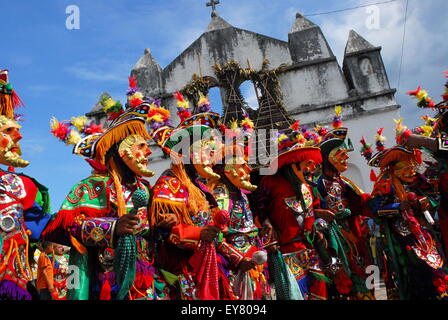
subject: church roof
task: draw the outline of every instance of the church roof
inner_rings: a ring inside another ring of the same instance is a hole
[[[375,47],[353,30],[350,30],[348,39],[345,50],[345,55],[352,53],[357,52],[368,49],[372,49],[375,48]]]
[[[205,32],[206,32],[223,29],[233,27],[232,25],[215,13],[212,14],[212,19],[209,24]]]
[[[134,66],[133,69],[134,70],[141,68],[144,68],[156,65],[157,67],[158,65],[158,64],[154,58],[152,57],[151,52],[149,48],[146,48],[144,51],[144,55],[140,58]]]
[[[292,33],[301,31],[315,27],[317,27],[314,23],[304,17],[299,13],[296,13],[296,19],[289,33]]]

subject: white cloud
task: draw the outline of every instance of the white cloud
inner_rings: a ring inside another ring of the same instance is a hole
[[[21,149],[23,154],[23,158],[26,159],[30,157],[33,157],[43,153],[45,150],[45,144],[49,142],[48,141],[43,139],[28,139],[26,138],[21,141],[20,140]]]
[[[58,86],[47,84],[35,84],[37,85],[32,85],[25,88],[28,92],[29,91],[35,95],[47,94],[53,91],[59,90]]]
[[[103,59],[99,60],[86,62],[78,62],[73,65],[66,68],[65,71],[75,77],[83,80],[96,81],[115,81],[122,82],[126,80],[132,68],[133,64],[130,62],[117,61],[109,59]]]

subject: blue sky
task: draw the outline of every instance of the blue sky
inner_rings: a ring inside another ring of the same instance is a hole
[[[57,210],[73,184],[89,175],[90,169],[83,159],[71,154],[71,149],[56,140],[49,131],[49,120],[53,115],[62,120],[89,112],[102,92],[108,92],[116,99],[123,101],[127,85],[127,77],[146,47],[150,48],[154,57],[163,68],[195,40],[206,28],[210,20],[210,9],[205,6],[205,0],[135,0],[131,1],[117,0],[71,0],[21,1],[1,1],[0,8],[2,15],[2,38],[0,52],[0,68],[10,69],[10,81],[27,106],[17,112],[24,114],[22,147],[23,157],[32,163],[22,171],[34,177],[50,188],[53,211]],[[412,126],[420,123],[418,116],[424,112],[416,112],[415,103],[403,93],[414,89],[421,83],[438,102],[445,81],[441,76],[443,70],[448,70],[446,32],[448,25],[446,18],[446,0],[409,0],[408,14],[404,56],[399,93],[396,97],[407,125]],[[338,60],[342,64],[342,57],[349,30],[354,29],[375,46],[382,46],[382,53],[391,86],[397,88],[403,30],[405,0],[399,0],[378,6],[380,22],[378,29],[368,29],[365,23],[370,14],[363,8],[336,13],[309,17],[309,19],[320,26]],[[341,1],[289,0],[221,0],[218,10],[219,15],[234,26],[285,40],[293,23],[296,11],[304,14],[329,11],[369,4],[380,1],[345,0]],[[70,5],[77,5],[80,10],[80,30],[70,30],[66,28],[66,8]],[[250,98],[251,92],[245,92],[246,96]]]

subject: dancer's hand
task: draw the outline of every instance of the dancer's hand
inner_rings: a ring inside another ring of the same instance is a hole
[[[118,236],[120,236],[126,234],[133,234],[136,229],[136,228],[139,223],[139,219],[135,214],[129,213],[128,213],[119,218],[116,224],[115,231]]]
[[[400,210],[403,211],[408,211],[412,209],[412,206],[410,202],[405,200],[400,203]]]
[[[248,271],[254,268],[255,267],[255,263],[250,259],[246,257],[245,256],[238,266],[239,269],[243,271]]]
[[[211,242],[215,239],[220,230],[218,227],[211,225],[207,225],[203,227],[202,227],[200,231],[200,239],[204,241]]]
[[[424,197],[418,200],[419,206],[421,211],[424,212],[425,210],[429,210],[430,208],[430,203],[428,199],[426,198],[428,197]]]
[[[323,248],[327,249],[328,247],[328,242],[325,237],[325,236],[322,232],[318,231],[316,232],[317,238],[317,243],[321,245]]]
[[[328,223],[332,222],[335,218],[335,214],[332,211],[324,209],[315,209],[314,211],[314,215],[316,218],[320,218],[324,220]]]
[[[273,235],[273,227],[269,220],[267,219],[262,223],[262,227],[259,233],[260,238],[266,237],[267,239],[271,239]]]
[[[166,213],[163,219],[163,220],[158,223],[157,227],[165,229],[170,229],[174,226],[178,224],[178,220],[176,215],[171,213],[167,214]]]
[[[437,139],[425,136],[418,135],[414,134],[412,134],[408,137],[407,137],[405,142],[404,143],[406,146],[414,148],[424,147],[432,151],[437,151],[438,147]]]
[[[278,245],[276,244],[271,244],[273,243],[277,243],[278,239],[278,235],[276,231],[273,227],[268,218],[263,222],[261,231],[259,232],[259,236],[263,241],[263,242],[266,246],[265,248],[267,252],[274,252],[278,249]]]

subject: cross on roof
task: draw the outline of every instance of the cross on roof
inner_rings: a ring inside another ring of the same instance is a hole
[[[220,3],[220,1],[218,0],[214,1],[216,0],[210,0],[210,2],[206,3],[206,6],[209,7],[211,6],[212,8],[212,13],[216,12],[216,5]]]

